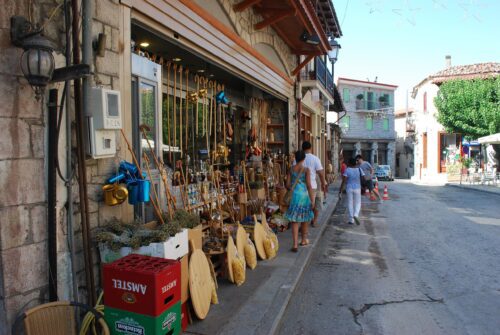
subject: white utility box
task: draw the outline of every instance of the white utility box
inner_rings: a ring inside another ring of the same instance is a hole
[[[92,88],[90,92],[89,102],[91,115],[87,115],[87,126],[88,144],[89,153],[93,159],[114,157],[116,153],[116,130],[122,129],[122,122],[120,92],[118,91],[102,88]]]

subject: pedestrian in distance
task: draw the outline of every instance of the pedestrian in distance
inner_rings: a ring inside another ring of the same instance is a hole
[[[346,164],[344,159],[342,155],[340,158],[340,173],[341,179],[344,174],[344,173],[347,168],[347,164]],[[345,194],[346,193],[344,189],[343,194]]]
[[[358,225],[360,225],[359,215],[361,208],[361,181],[364,176],[364,172],[360,168],[356,166],[356,159],[352,158],[348,162],[348,166],[344,173],[341,186],[340,185],[339,196],[340,198],[342,190],[346,185],[346,190],[348,206],[349,218],[348,224],[352,225],[354,221]]]
[[[382,197],[381,197],[379,192],[375,189],[375,184],[374,186],[372,177],[373,179],[374,170],[372,166],[369,162],[363,160],[362,156],[357,154],[356,158],[356,162],[358,166],[363,172],[365,176],[362,180],[362,187],[364,188],[368,188],[371,197],[374,193],[379,199],[380,200],[382,200]]]
[[[295,154],[295,159],[296,163],[291,169],[287,179],[287,188],[292,192],[292,195],[289,206],[285,214],[285,218],[290,221],[292,229],[293,243],[292,251],[297,253],[298,245],[299,222],[301,225],[301,246],[309,245],[308,234],[308,224],[314,217],[314,212],[313,212],[315,197],[311,185],[312,173],[304,164],[306,156],[304,151],[299,150]]]
[[[311,174],[311,185],[313,193],[315,199],[314,204],[314,218],[311,223],[312,228],[316,226],[317,220],[319,213],[322,209],[322,196],[321,192],[323,192],[323,196],[325,197],[328,190],[323,167],[319,158],[312,153],[312,144],[308,141],[304,141],[302,144],[302,149],[306,154],[304,166],[310,170]],[[321,185],[321,189],[318,188],[317,177],[318,175]]]

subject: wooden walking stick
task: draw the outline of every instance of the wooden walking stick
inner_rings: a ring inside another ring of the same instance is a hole
[[[137,168],[141,179],[143,178],[142,171],[141,167],[129,142],[123,130],[124,129],[120,129],[122,135],[127,145],[128,149],[128,150],[131,154],[133,161]],[[163,223],[163,219],[162,218],[161,213],[157,205],[151,200],[151,201],[155,210],[155,212],[159,220]],[[153,185],[150,189],[150,195],[152,191],[151,188],[155,188],[154,187]]]
[[[210,84],[210,83],[206,78],[204,81],[204,87],[206,90],[206,94],[204,98],[205,119],[205,124],[204,129],[206,141],[206,149],[208,153],[209,158],[210,157],[209,136],[210,136],[209,123],[210,122],[209,117],[209,105],[208,107],[209,100],[208,91]]]
[[[152,197],[151,199],[150,199],[156,212],[161,213],[160,209],[159,208],[159,199],[155,188],[154,185],[151,185],[150,191],[154,196],[154,202]],[[152,180],[152,176],[149,165],[149,159],[146,154],[147,153],[143,152],[143,156],[147,171],[147,172],[150,177],[151,182]],[[160,214],[159,219],[162,225],[165,223],[162,216]]]
[[[180,89],[179,100],[179,139],[180,157],[182,158],[184,153],[183,150],[183,111],[182,107],[183,101],[182,103],[183,82],[183,78],[182,73],[183,75],[183,68],[181,64],[179,67],[179,76],[180,80],[179,89]]]
[[[185,126],[186,124],[185,133],[186,133],[185,137],[186,155],[188,155],[189,149],[189,140],[188,142],[189,134],[189,107],[188,109],[189,103],[188,95],[189,89],[189,70],[187,67],[185,70],[186,79],[185,83],[186,87],[185,110],[186,115],[185,116]]]
[[[167,100],[166,104],[167,116],[167,138],[169,149],[169,161],[172,162],[172,156],[171,147],[172,143],[171,138],[172,133],[171,128],[172,123],[171,122],[171,118],[169,106],[170,94],[169,95],[170,81],[170,71],[171,63],[172,62],[168,61],[166,66],[167,68]]]
[[[195,132],[197,138],[199,134],[199,127],[198,122],[199,124],[199,106],[198,102],[199,86],[200,78],[198,74],[197,73],[194,77],[194,81],[196,85],[196,95],[197,97],[196,102],[196,106],[195,127]]]
[[[171,207],[171,196],[168,185],[167,178],[164,168],[164,166],[163,162],[159,161],[157,156],[153,149],[149,139],[147,135],[146,131],[150,131],[150,127],[144,124],[139,126],[144,138],[146,139],[149,148],[152,154],[156,168],[159,170],[163,183],[165,189],[165,193],[168,207],[170,220],[172,217],[173,210]]]
[[[176,141],[177,135],[176,125],[177,103],[176,97],[177,93],[177,70],[178,66],[175,62],[173,66],[174,77],[174,81],[173,102],[173,143],[175,148],[177,145],[177,139]]]
[[[186,181],[184,175],[182,160],[178,160],[176,163],[176,167],[180,170],[179,187],[181,195],[181,197],[184,207],[187,210],[189,208],[188,197],[185,191],[184,187],[186,183]]]

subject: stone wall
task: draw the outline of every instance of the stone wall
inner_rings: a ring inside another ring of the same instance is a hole
[[[50,0],[40,1],[29,9],[30,0],[3,2],[0,15],[0,100],[0,190],[0,274],[0,335],[10,334],[10,327],[17,314],[21,309],[35,305],[46,299],[48,288],[47,238],[46,221],[46,191],[45,184],[46,176],[45,145],[47,108],[43,100],[37,101],[34,96],[34,92],[22,75],[19,64],[22,50],[12,45],[10,37],[10,18],[17,15],[31,18],[32,22],[43,24],[56,6],[56,1]],[[47,23],[45,33],[60,49],[61,14],[56,13],[53,20]],[[56,54],[56,64],[61,65],[61,57]]]
[[[47,136],[46,121],[47,113],[46,100],[36,101],[34,92],[21,73],[19,63],[22,50],[12,45],[10,39],[10,17],[16,15],[31,17],[32,22],[45,25],[44,34],[58,46],[54,54],[57,68],[65,65],[65,60],[61,53],[64,49],[64,22],[61,10],[56,8],[60,0],[35,1],[7,1],[0,12],[0,117],[0,124],[3,130],[0,134],[0,186],[3,191],[0,196],[0,335],[10,334],[10,328],[16,316],[27,308],[48,301],[48,274],[46,176],[46,140]],[[124,49],[120,31],[120,5],[118,0],[94,0],[93,39],[101,32],[107,35],[106,58],[94,57],[94,75],[91,84],[119,90],[120,55]],[[90,225],[93,229],[111,216],[122,217],[122,210],[102,206],[101,188],[104,180],[114,171],[116,161],[120,160],[120,138],[117,137],[119,153],[116,159],[98,160],[87,160],[87,175],[89,194]],[[71,299],[71,278],[69,252],[67,245],[66,194],[64,183],[59,179],[57,183],[58,281],[58,294],[60,299]],[[78,188],[75,180],[73,190],[74,204],[76,268],[79,287],[79,301],[85,301],[86,292],[84,276],[80,217],[78,203]],[[66,134],[62,125],[59,143],[59,159],[63,175],[66,171],[64,146]],[[98,255],[94,249],[96,284],[99,285]],[[47,86],[45,99],[49,88],[58,88],[61,99],[63,84]],[[46,20],[54,12],[52,20]]]
[[[47,108],[42,102],[35,99],[33,91],[20,72],[19,61],[22,51],[10,43],[10,17],[14,15],[29,16],[28,3],[32,3],[31,15],[33,22],[44,23],[60,0],[36,0],[7,1],[0,12],[0,122],[3,130],[0,134],[0,237],[0,335],[10,334],[10,328],[16,316],[28,308],[47,301],[48,295],[47,207],[46,198],[46,126]],[[130,36],[130,10],[121,5],[118,0],[94,0],[94,18],[92,22],[92,38],[96,39],[99,33],[107,35],[105,57],[94,56],[91,86],[101,86],[118,90],[129,100],[130,94],[130,76],[124,69],[130,69],[130,53],[128,48]],[[116,132],[117,146],[117,157],[110,159],[86,160],[88,186],[90,227],[94,229],[113,216],[127,220],[133,220],[132,206],[111,207],[103,205],[101,188],[106,179],[114,173],[120,160],[130,158],[119,132]],[[66,190],[63,180],[57,181],[58,286],[59,299],[73,299],[71,282],[70,253],[67,245]],[[273,46],[289,71],[296,61],[286,45],[268,28],[258,32],[249,31],[256,19],[251,17],[251,11],[244,11],[235,25],[239,34],[251,44],[264,42]],[[84,273],[78,188],[75,180],[73,187],[76,269],[80,302],[86,302],[86,286]],[[46,35],[58,45],[59,51],[55,53],[57,67],[64,66],[65,60],[60,51],[64,49],[64,21],[60,10],[56,10],[52,20],[45,25]],[[297,112],[293,95],[289,101],[290,129],[290,148],[296,150],[296,121],[292,116]],[[65,130],[63,125],[59,140],[59,158],[61,169],[65,174]],[[131,134],[131,121],[130,104],[122,105],[125,133]],[[96,286],[100,284],[97,247],[93,251],[94,270]],[[218,0],[231,11],[234,0]],[[61,98],[63,85],[58,83],[47,88],[58,88]],[[72,119],[75,112],[69,111]],[[235,18],[235,13],[228,15]]]

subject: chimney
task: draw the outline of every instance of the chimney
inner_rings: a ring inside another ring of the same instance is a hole
[[[451,57],[450,55],[446,55],[445,57],[446,63],[446,68],[450,68],[451,66]]]

